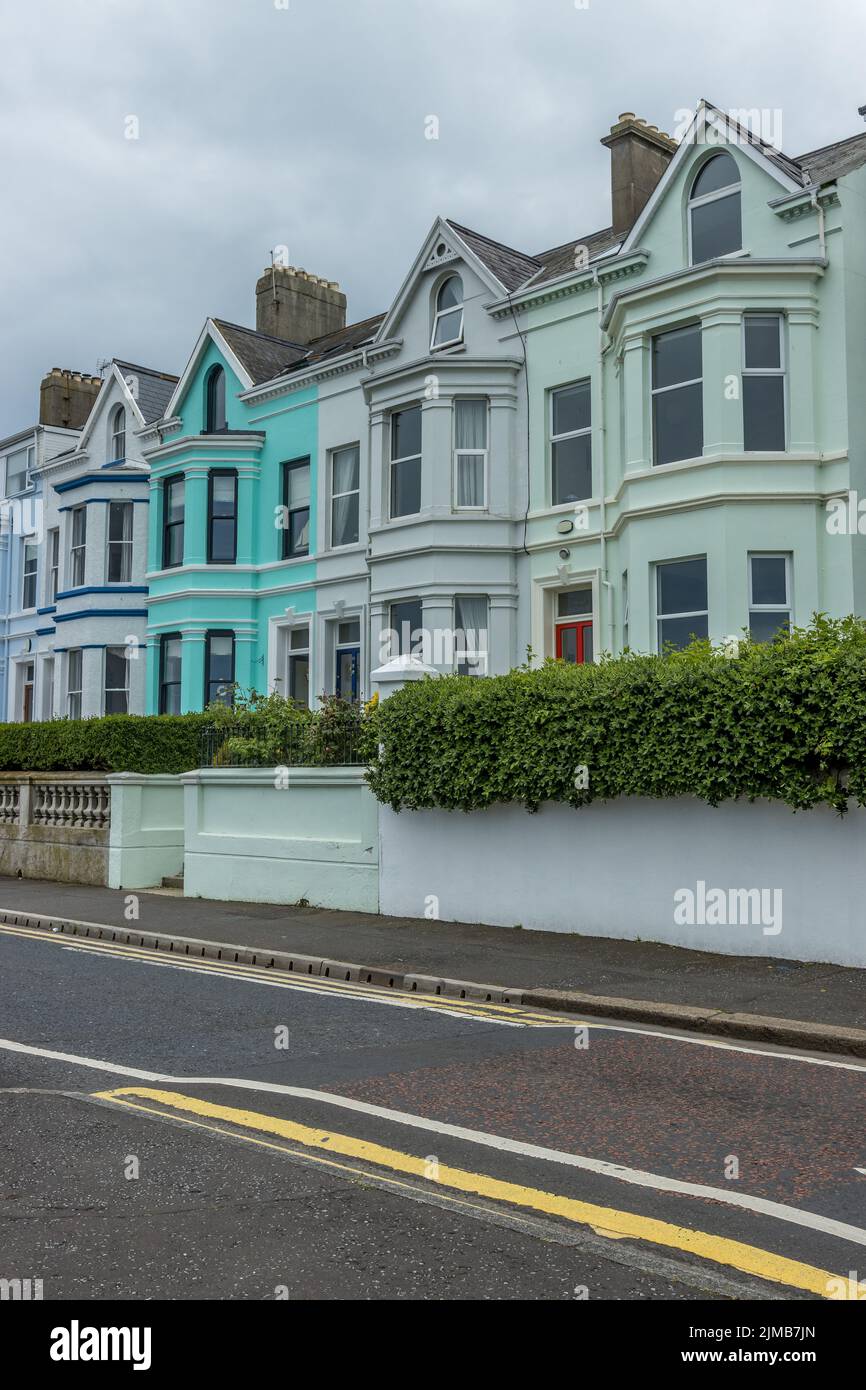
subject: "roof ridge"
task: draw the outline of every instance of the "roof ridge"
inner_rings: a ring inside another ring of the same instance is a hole
[[[304,345],[292,340],[283,339],[256,329],[252,329],[247,326],[234,323],[234,322],[211,316],[213,322],[243,333],[259,338],[268,340],[281,345],[303,350]]]
[[[155,378],[167,381],[177,382],[180,378],[176,375],[171,373],[167,373],[138,364],[132,362],[125,359],[113,358],[111,362],[120,367],[129,367],[139,372]]]
[[[535,261],[536,257],[530,253],[521,250],[508,244],[490,237],[464,224],[460,224],[451,219],[446,217],[447,224],[459,233],[466,232],[490,245],[519,256],[527,260]]]

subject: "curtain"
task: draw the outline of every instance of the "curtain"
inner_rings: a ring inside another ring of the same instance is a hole
[[[487,596],[455,596],[455,622],[456,628],[455,651],[458,673],[474,675],[486,673],[488,609]]]
[[[485,450],[487,446],[487,400],[474,400],[458,399],[456,403],[456,450]]]

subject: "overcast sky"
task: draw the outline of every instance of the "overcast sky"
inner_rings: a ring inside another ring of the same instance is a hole
[[[90,371],[111,355],[179,374],[209,313],[254,326],[254,284],[275,245],[288,245],[290,262],[340,282],[348,297],[350,322],[388,307],[437,212],[532,253],[609,224],[608,152],[597,143],[622,110],[672,131],[678,112],[704,96],[724,108],[764,108],[782,113],[782,147],[793,155],[865,129],[856,109],[866,102],[866,6],[849,0],[729,0],[717,6],[660,0],[548,0],[2,0],[0,118],[2,196],[0,437],[37,419],[39,378],[53,365]],[[439,139],[424,138],[429,116],[438,117]]]

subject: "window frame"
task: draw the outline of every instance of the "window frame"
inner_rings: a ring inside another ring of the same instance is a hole
[[[69,588],[74,589],[83,587],[86,581],[87,522],[87,505],[83,503],[71,509],[69,514],[70,522],[70,533],[69,556],[70,567],[69,578]],[[79,516],[82,521],[82,537],[76,544],[76,520]],[[80,577],[76,577],[77,566],[80,558]]]
[[[742,178],[738,167],[729,150],[717,149],[708,158],[704,159],[694,172],[689,187],[689,194],[687,202],[687,246],[689,267],[705,265],[710,261],[728,256],[734,256],[743,254],[742,211]],[[740,200],[740,246],[706,261],[695,261],[693,251],[693,210],[731,196],[737,196]],[[704,171],[719,154],[728,154],[737,169],[738,178],[736,183],[694,198],[691,191]]]
[[[281,559],[286,560],[309,557],[311,553],[312,497],[312,461],[310,456],[301,456],[295,459],[284,461],[281,466],[282,505],[287,523],[283,528],[281,548]],[[290,472],[307,467],[309,478],[309,499],[305,507],[289,508],[289,480]],[[305,547],[296,548],[292,547],[292,532],[291,519],[294,514],[307,510],[307,543]]]
[[[102,687],[102,706],[104,715],[113,714],[129,714],[130,682],[129,660],[126,647],[113,644],[106,644],[103,656]],[[110,686],[111,693],[115,694],[122,692],[125,697],[125,708],[121,710],[115,710],[109,711],[108,706],[109,687],[108,682],[108,662],[109,652],[116,654],[121,653],[123,658],[124,686]]]
[[[66,684],[65,701],[68,718],[78,719],[82,718],[83,680],[83,649],[79,647],[69,649],[66,654]],[[77,685],[73,686],[71,682],[72,662],[73,657],[77,657]],[[73,712],[72,703],[77,698],[77,712]]]
[[[204,669],[204,708],[214,700],[231,707],[233,703],[233,696],[220,702],[218,695],[211,696],[210,689],[212,685],[233,686],[236,678],[236,634],[233,629],[223,628],[207,629],[205,636]],[[211,644],[214,637],[224,638],[231,637],[231,675],[229,680],[215,681],[211,675]]]
[[[31,485],[32,479],[32,470],[35,458],[35,447],[31,445],[24,445],[12,450],[5,455],[4,462],[5,466],[4,489],[6,497],[22,495]],[[23,473],[23,483],[13,491],[9,485],[9,464],[11,459],[16,457],[20,454],[26,455],[26,461]]]
[[[452,408],[452,452],[453,466],[452,487],[453,507],[454,511],[464,513],[477,513],[486,512],[489,508],[489,480],[490,404],[489,397],[471,395],[453,397]],[[459,447],[457,443],[457,419],[460,402],[480,402],[485,406],[485,446],[482,450]],[[470,458],[482,457],[482,489],[483,499],[480,504],[459,504],[459,468],[460,460],[465,457]]]
[[[552,507],[573,507],[579,503],[591,501],[594,495],[594,468],[592,430],[592,376],[586,376],[550,388],[548,392],[548,443],[550,503]],[[589,436],[590,492],[586,498],[556,501],[554,496],[555,468],[554,464],[555,452],[555,445],[569,439]],[[554,434],[555,399],[558,394],[584,385],[588,386],[590,421],[589,425],[578,430],[566,431],[559,434]]]
[[[433,303],[434,309],[430,340],[430,353],[462,344],[464,340],[465,308],[465,289],[462,276],[457,271],[451,271],[441,281],[436,288]],[[460,315],[458,335],[438,343],[435,339],[440,319],[456,313],[459,309]],[[460,297],[458,303],[444,309],[439,308],[441,295],[445,289],[454,279],[460,283]]]
[[[470,658],[464,648],[462,655],[464,660],[460,660],[461,653],[458,653],[456,639],[454,645],[454,670],[456,674],[477,678],[486,677],[489,673],[490,637],[490,597],[488,593],[470,593],[463,592],[454,594],[453,607],[453,620],[455,639],[458,632],[466,633],[467,629],[458,626],[457,610],[458,602],[462,599],[476,600],[483,599],[485,604],[485,626],[482,630],[485,638],[485,651]],[[469,669],[473,664],[480,669]],[[474,632],[477,638],[479,630],[475,628]]]
[[[709,567],[708,556],[705,552],[691,555],[653,562],[655,601],[655,649],[658,654],[664,653],[664,644],[661,640],[660,624],[668,619],[701,617],[706,618],[707,631],[709,635]],[[661,571],[674,565],[694,562],[702,559],[705,567],[707,598],[707,606],[705,610],[684,610],[662,613],[660,607]]]
[[[409,403],[391,411],[389,415],[389,466],[388,481],[389,521],[402,521],[409,517],[421,515],[423,472],[423,409],[419,402]],[[395,492],[394,480],[395,476],[395,466],[416,461],[418,466],[418,510],[414,511],[398,513],[394,511]],[[396,417],[413,410],[419,411],[420,441],[419,453],[394,458],[395,425]]]
[[[217,468],[208,470],[207,511],[207,564],[235,564],[237,560],[238,516],[238,473],[236,468]],[[213,511],[214,491],[213,483],[216,476],[232,478],[234,482],[232,510],[231,517],[216,518]],[[228,520],[232,520],[232,547],[230,559],[223,558],[215,559],[213,552],[213,533],[215,520]]]
[[[37,607],[38,595],[39,544],[34,540],[24,538],[22,548],[22,598],[21,605],[22,611],[28,611]],[[32,567],[28,569],[28,551],[31,552]],[[28,603],[28,586],[32,591],[32,601]]]
[[[160,634],[159,643],[158,698],[158,713],[162,715],[170,712],[166,708],[167,702],[165,697],[167,689],[177,687],[178,691],[178,713],[182,707],[183,638],[180,631]],[[180,645],[180,662],[181,674],[177,680],[169,681],[165,680],[166,652],[169,642],[177,641]]]
[[[397,633],[397,651],[392,650],[390,658],[392,660],[401,656],[413,654],[412,637],[412,631],[421,631],[423,645],[424,621],[423,599],[418,595],[410,595],[410,596],[392,600],[388,604],[388,632]],[[420,617],[420,624],[416,627],[410,627],[408,644],[405,653],[402,648],[402,631],[395,625],[393,617],[394,609],[405,606],[410,604],[418,606]]]
[[[205,427],[203,433],[208,434],[219,434],[227,432],[228,428],[227,413],[227,385],[225,368],[219,363],[214,363],[208,372],[205,384],[205,404],[204,423]],[[222,423],[218,427],[215,423],[215,382],[222,380]]]
[[[54,604],[60,589],[60,527],[56,526],[49,529],[47,533],[47,549],[48,557],[46,597],[47,604]]]
[[[110,499],[107,507],[106,526],[106,584],[117,584],[132,583],[133,564],[134,524],[134,505],[131,500],[122,498]],[[112,507],[129,507],[130,521],[130,540],[111,540],[111,511]],[[111,579],[111,557],[113,548],[121,551],[121,577],[128,568],[128,575],[119,579]]]
[[[184,562],[185,538],[184,534],[186,505],[186,475],[182,472],[169,475],[162,480],[162,569],[181,568]],[[169,520],[170,512],[169,504],[171,488],[179,484],[183,487],[183,513],[181,519],[173,522]],[[179,526],[181,530],[181,558],[176,561],[169,561],[171,532]]]
[[[116,462],[126,461],[126,409],[122,404],[118,404],[112,412],[110,423],[110,462]],[[122,452],[117,452],[118,440],[122,440]],[[122,428],[118,429],[118,420],[122,421]]]
[[[752,613],[779,613],[786,612],[788,617],[788,631],[793,627],[793,553],[788,551],[749,551],[747,555],[747,607],[748,629],[750,636]],[[756,559],[784,559],[786,604],[759,604],[753,600],[753,579],[752,562]]]
[[[653,468],[670,466],[702,458],[705,438],[704,432],[703,369],[703,324],[701,320],[695,320],[662,329],[651,334],[649,339],[650,355],[650,400],[651,464]],[[657,459],[658,448],[657,443],[656,399],[661,395],[695,386],[701,385],[701,449],[699,454],[689,454],[680,458],[661,461]],[[664,386],[656,387],[654,383],[654,344],[660,339],[689,329],[697,329],[701,350],[701,375],[696,378],[690,378]]]
[[[361,466],[360,453],[360,441],[334,447],[328,451],[328,495],[329,499],[328,522],[329,527],[328,542],[330,550],[342,550],[360,543],[361,522],[360,505]],[[357,534],[354,540],[335,542],[334,513],[334,504],[340,498],[358,496],[358,515]],[[356,488],[337,493],[334,488],[334,464],[336,456],[350,450],[356,451],[358,466],[358,482]]]
[[[784,453],[788,451],[789,433],[788,408],[789,402],[787,361],[788,355],[787,318],[781,310],[772,309],[763,311],[750,309],[742,314],[741,339],[741,394],[743,429],[743,452],[759,454],[766,453]],[[778,450],[749,449],[746,443],[746,427],[745,388],[744,384],[746,377],[782,377],[782,423],[784,440],[782,448]],[[747,367],[746,344],[746,325],[749,318],[775,318],[778,324],[779,342],[779,368],[758,367],[752,368]]]
[[[300,708],[310,708],[312,672],[312,615],[309,615],[306,621],[296,623],[289,627],[286,637],[286,698]],[[293,695],[293,670],[295,659],[305,658],[307,669],[307,701],[305,705]],[[306,631],[306,645],[293,648],[292,641],[294,634]]]

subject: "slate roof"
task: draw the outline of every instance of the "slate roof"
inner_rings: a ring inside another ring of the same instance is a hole
[[[319,365],[330,358],[354,351],[373,340],[386,315],[381,313],[314,339],[305,349],[300,349],[300,355],[285,364],[276,375],[285,375],[292,372],[298,372],[310,367]]]
[[[615,234],[611,226],[546,251],[538,253],[534,258],[541,266],[540,271],[530,282],[533,287],[567,274],[576,269],[575,260],[575,251],[580,246],[586,246],[591,260],[606,251],[616,248],[622,239],[620,235]]]
[[[457,223],[450,219],[446,219],[447,223],[509,292],[521,285],[541,268],[540,263],[536,258],[496,241]]]
[[[214,317],[213,322],[231,349],[247,371],[255,385],[280,375],[304,356],[306,348],[296,343],[289,342]]]
[[[866,132],[798,156],[796,162],[804,171],[808,171],[809,181],[819,184],[829,182],[850,172],[866,162]]]
[[[115,358],[114,363],[124,377],[136,376],[138,386],[137,403],[147,425],[162,417],[179,379],[175,376],[150,369]]]

